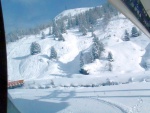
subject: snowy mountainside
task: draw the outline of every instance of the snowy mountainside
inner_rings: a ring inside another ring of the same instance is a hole
[[[68,16],[75,16],[76,15],[84,12],[87,11],[93,7],[88,7],[86,8],[79,8],[66,10],[61,13],[55,17],[55,20],[58,20],[63,17]]]
[[[80,32],[78,26],[66,30],[68,31],[62,34],[64,40],[59,41],[59,37],[50,34],[50,28],[43,29],[40,34],[36,35],[25,36],[25,37],[12,43],[8,43],[7,47],[8,69],[8,79],[14,81],[12,80],[24,79],[24,86],[14,89],[8,89],[8,96],[18,109],[20,112],[27,113],[37,112],[40,113],[74,113],[98,113],[102,112],[107,113],[128,113],[149,113],[150,91],[149,84],[150,86],[150,67],[149,63],[150,53],[150,48],[149,39],[143,33],[137,37],[131,37],[131,30],[134,25],[126,18],[120,14],[110,19],[108,26],[103,26],[102,19],[98,19],[96,24],[94,24],[94,33],[88,32],[84,35]],[[101,41],[104,45],[104,50],[99,59],[93,60],[93,45],[96,44],[98,45]],[[30,53],[33,42],[39,44],[41,48],[39,53],[34,55]],[[57,58],[51,59],[52,53],[52,46],[57,53]],[[80,73],[82,69],[88,70],[89,75],[84,75]],[[125,40],[125,37],[129,32],[130,40]],[[113,60],[108,57],[111,52]],[[81,58],[84,63],[81,68]],[[97,39],[99,43],[93,42]]]
[[[131,29],[134,25],[127,19],[122,15],[120,15],[120,16],[112,18],[110,22],[105,30],[107,32],[101,33],[104,31],[97,30],[95,31],[99,37],[105,45],[105,48],[104,59],[101,59],[91,64],[87,64],[85,68],[91,71],[91,73],[99,74],[99,72],[100,71],[104,71],[107,70],[107,65],[108,61],[106,60],[108,55],[107,52],[111,51],[113,55],[114,59],[114,62],[111,63],[113,68],[113,72],[118,72],[124,74],[122,73],[139,72],[144,71],[143,67],[140,65],[142,57],[145,52],[145,48],[146,48],[149,42],[149,40],[143,33],[141,36],[133,38],[131,36],[130,41],[123,41],[124,31],[127,30],[131,33]],[[91,67],[95,67],[93,68],[91,70]],[[100,70],[98,71],[96,70]]]
[[[15,42],[7,44],[8,64],[8,74],[9,80],[25,79],[28,83],[33,85],[34,82],[30,82],[37,79],[37,81],[41,80],[53,80],[57,84],[65,84],[70,85],[73,83],[76,85],[83,83],[84,85],[87,83],[92,84],[96,81],[97,84],[102,83],[102,80],[107,83],[107,80],[112,78],[118,82],[122,82],[126,83],[133,78],[137,81],[144,80],[146,77],[149,81],[149,75],[147,71],[144,76],[145,70],[141,65],[142,57],[148,49],[146,48],[149,43],[149,39],[143,34],[138,37],[130,38],[130,41],[123,41],[124,31],[127,30],[131,34],[131,30],[134,25],[126,18],[122,14],[112,18],[104,31],[103,26],[100,25],[101,20],[98,20],[95,31],[94,32],[103,43],[104,43],[105,49],[100,60],[96,60],[91,63],[83,65],[88,70],[90,74],[86,76],[79,73],[80,67],[80,56],[81,52],[86,53],[91,52],[93,41],[92,43],[93,38],[89,31],[85,37],[79,32],[78,28],[70,29],[66,31],[68,32],[63,34],[65,41],[60,41],[54,40],[54,35],[48,35],[48,28],[42,31],[46,34],[45,39],[41,39],[41,34],[37,35],[27,36]],[[41,48],[41,53],[34,55],[30,55],[30,47],[32,42],[35,41],[40,44]],[[50,60],[50,49],[53,45],[57,52],[58,58],[57,60]],[[108,71],[108,62],[107,57],[110,50],[112,52],[114,61],[111,63],[112,67],[112,71]],[[56,17],[57,18],[61,18],[61,15],[66,15],[66,11]],[[80,8],[79,11],[84,11],[90,9],[88,8],[81,10]],[[74,10],[68,10],[74,14]],[[143,78],[139,78],[139,76],[143,76]],[[123,78],[127,78],[124,81]],[[146,55],[148,58],[149,54]],[[76,82],[79,80],[81,82]],[[68,81],[68,84],[65,82]],[[39,84],[39,82],[36,83]]]

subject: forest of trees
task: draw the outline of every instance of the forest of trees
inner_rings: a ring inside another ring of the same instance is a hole
[[[103,18],[102,23],[103,21],[103,27],[104,29],[106,25],[107,26],[108,23],[110,18],[118,14],[118,12],[111,4],[107,3],[106,3],[101,6],[95,7],[83,13],[81,13],[72,17],[70,15],[63,17],[58,20],[54,20],[49,22],[49,24],[42,25],[38,26],[35,28],[27,29],[17,30],[13,32],[9,33],[6,34],[6,39],[7,43],[9,42],[13,42],[27,35],[33,35],[40,34],[40,31],[44,29],[49,27],[49,35],[53,35],[52,34],[56,37],[60,38],[59,42],[60,40],[64,41],[64,39],[62,39],[62,33],[66,33],[67,32],[66,29],[67,29],[78,26],[79,27],[79,31],[82,32],[83,35],[86,35],[88,31],[93,31],[93,27],[96,23],[98,18]],[[43,34],[42,37],[43,38],[44,38]],[[67,24],[64,23],[67,22]]]
[[[27,35],[34,35],[41,34],[41,39],[45,39],[46,35],[52,35],[54,36],[54,40],[62,41],[66,41],[65,40],[63,36],[63,33],[67,33],[67,29],[73,28],[74,27],[78,27],[79,31],[80,33],[81,31],[82,35],[87,35],[87,32],[91,32],[91,36],[93,37],[93,44],[90,52],[88,53],[82,53],[81,51],[80,58],[80,64],[81,70],[80,68],[80,73],[87,74],[89,74],[87,70],[85,70],[82,68],[84,64],[92,63],[95,59],[100,59],[103,51],[104,51],[104,45],[94,33],[96,24],[98,19],[101,19],[101,25],[104,31],[107,26],[111,18],[112,17],[118,15],[118,12],[111,4],[107,3],[106,3],[101,6],[95,7],[88,10],[82,13],[72,16],[71,15],[65,16],[57,20],[53,20],[49,22],[49,24],[42,25],[35,28],[23,30],[18,30],[14,32],[8,33],[6,36],[7,40],[5,41],[9,42],[13,42],[17,40],[22,38]],[[41,52],[41,48],[39,44],[35,42],[33,42],[30,49],[31,55],[37,54]],[[52,46],[50,50],[50,59],[57,59],[57,53],[54,47]],[[46,34],[41,30],[47,29],[45,28],[49,28],[49,32],[50,33]],[[108,65],[109,68],[107,69],[110,71],[112,70],[112,66],[110,62]],[[108,55],[108,59],[111,60],[112,60],[112,55],[110,52]],[[133,32],[135,33],[135,29]]]

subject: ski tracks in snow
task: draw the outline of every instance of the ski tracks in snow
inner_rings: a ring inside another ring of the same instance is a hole
[[[114,103],[98,98],[100,97],[95,98],[97,97],[83,96],[79,96],[74,98],[78,98],[89,99],[95,100],[108,107],[106,108],[109,109],[109,108],[111,109],[114,108],[112,109],[116,111],[116,113],[128,113],[129,110],[126,108]],[[113,113],[114,113],[114,112],[113,111]],[[131,111],[131,113],[132,113],[132,112]]]
[[[94,99],[100,102],[108,105],[109,106],[114,107],[121,111],[123,113],[128,113],[127,110],[126,110],[122,107],[114,103],[109,102],[98,98],[97,99],[95,98],[91,98]]]

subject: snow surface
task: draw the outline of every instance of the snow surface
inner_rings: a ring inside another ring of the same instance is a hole
[[[80,56],[81,50],[84,54],[90,52],[93,43],[92,41],[91,32],[84,36],[80,33],[77,28],[67,30],[67,34],[63,34],[65,40],[64,42],[55,40],[53,36],[47,36],[45,39],[41,39],[41,34],[37,35],[27,36],[15,42],[7,44],[8,72],[8,79],[14,81],[12,80],[24,79],[25,83],[23,87],[19,89],[15,89],[9,90],[9,93],[12,97],[14,102],[18,108],[22,113],[50,113],[102,113],[110,113],[110,111],[113,113],[149,113],[150,100],[149,96],[150,94],[150,90],[148,87],[150,84],[150,75],[149,66],[145,68],[144,65],[145,63],[149,64],[149,59],[150,55],[149,52],[150,48],[149,44],[149,40],[146,35],[142,34],[140,37],[130,38],[130,41],[123,41],[124,31],[127,30],[131,34],[131,30],[134,25],[126,18],[122,14],[112,18],[105,30],[101,23],[101,18],[97,22],[96,29],[95,33],[104,44],[105,45],[105,49],[100,60],[96,60],[92,63],[83,65],[89,71],[90,75],[83,75],[79,73],[80,67]],[[40,44],[42,50],[40,54],[34,55],[30,55],[30,44],[35,41]],[[81,9],[76,12],[77,9],[70,10],[64,12],[55,18],[60,18],[65,15],[70,13],[73,15],[89,9],[89,8]],[[108,63],[107,56],[109,51],[111,51],[113,55],[114,60],[115,61],[111,62],[113,68],[111,72],[108,69]],[[53,45],[57,52],[58,56],[58,60],[50,60],[50,49]],[[49,27],[42,31],[47,35]]]
[[[69,88],[64,88],[58,87],[60,88],[40,89],[17,89],[9,90],[9,94],[11,95],[13,102],[18,108],[21,112],[22,113],[34,113],[32,112],[39,113],[111,113],[149,113],[150,109],[149,107],[150,103],[150,89],[149,87],[150,83],[142,82],[144,83],[133,83],[124,85],[110,86],[86,88],[80,88],[82,87],[75,88],[67,87]]]
[[[91,33],[89,33],[85,36],[81,35],[77,28],[67,30],[67,34],[63,34],[65,40],[64,42],[55,40],[53,36],[48,36],[47,35],[45,39],[41,39],[41,35],[31,36],[27,36],[21,39],[16,42],[10,43],[7,46],[8,62],[8,70],[9,80],[14,80],[23,79],[27,81],[34,81],[33,83],[40,80],[42,81],[46,79],[50,81],[60,81],[64,86],[64,80],[70,80],[68,85],[72,85],[70,81],[75,81],[77,80],[82,81],[86,79],[87,84],[91,81],[95,83],[95,77],[97,80],[101,79],[105,81],[108,78],[112,79],[116,78],[114,82],[121,83],[125,83],[132,79],[137,79],[141,82],[141,79],[149,78],[149,71],[145,71],[146,69],[142,66],[143,62],[147,62],[147,58],[150,56],[149,51],[149,46],[146,46],[149,44],[149,40],[143,33],[140,37],[133,38],[129,41],[123,41],[122,39],[126,28],[130,32],[132,28],[133,24],[127,19],[123,15],[119,15],[111,19],[110,23],[109,23],[104,32],[100,24],[99,26],[100,21],[97,22],[97,29],[95,32],[99,39],[103,42],[105,46],[105,50],[101,59],[100,60],[96,60],[92,63],[85,65],[85,68],[89,71],[90,75],[86,76],[79,73],[80,67],[80,55],[81,51],[84,53],[91,51],[92,40]],[[36,55],[30,55],[30,44],[35,41],[40,44],[42,52]],[[107,56],[109,51],[113,53],[114,62],[111,62],[113,68],[112,72],[108,71],[108,63]],[[53,45],[57,52],[58,56],[58,60],[49,60],[50,54],[50,49]],[[45,34],[48,34],[48,28],[44,30]],[[139,80],[138,76],[142,75],[142,78]],[[126,80],[122,81],[122,78],[126,78]],[[101,82],[96,84],[102,84]]]
[[[63,17],[67,16],[71,16],[72,17],[76,15],[87,11],[92,8],[94,7],[88,7],[86,8],[79,8],[66,10],[61,13],[55,17],[55,20],[58,20]]]

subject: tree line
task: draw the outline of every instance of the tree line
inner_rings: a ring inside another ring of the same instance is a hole
[[[103,29],[106,26],[109,21],[109,19],[113,16],[118,14],[118,12],[112,5],[107,2],[101,6],[95,7],[88,10],[82,13],[76,15],[72,17],[71,15],[68,15],[61,18],[57,20],[51,20],[48,24],[44,24],[36,27],[34,28],[18,30],[11,32],[6,34],[6,41],[9,42],[13,42],[17,40],[22,38],[27,35],[34,35],[42,33],[39,31],[46,29],[46,28],[50,28],[49,30],[49,34],[47,35],[54,35],[54,36],[59,38],[60,36],[60,40],[64,40],[62,38],[62,33],[67,33],[66,30],[67,29],[69,29],[73,27],[79,27],[79,31],[82,32],[83,35],[86,35],[88,31],[91,31],[91,33],[94,29],[93,25],[94,27],[95,23],[96,25],[97,19],[103,18],[102,22],[104,23],[103,25]]]

